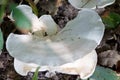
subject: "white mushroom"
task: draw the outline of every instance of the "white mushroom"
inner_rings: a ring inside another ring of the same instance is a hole
[[[114,3],[116,1],[114,0],[68,0],[71,5],[78,9],[85,8],[96,8],[96,6],[99,8],[103,8]]]
[[[44,69],[48,70],[52,72],[56,71],[69,74],[79,74],[82,79],[85,79],[92,75],[93,71],[94,72],[97,61],[97,56],[95,50],[96,47],[100,42],[104,33],[104,26],[100,17],[99,16],[95,11],[87,9],[82,9],[78,14],[76,18],[68,22],[65,27],[61,31],[56,34],[57,30],[57,25],[54,21],[50,15],[44,15],[40,17],[40,22],[39,20],[40,25],[37,27],[40,27],[42,29],[34,32],[35,33],[43,33],[39,35],[40,34],[26,34],[22,35],[16,34],[11,33],[8,37],[6,43],[6,47],[11,56],[12,56],[15,58],[14,65],[15,68],[18,73],[22,75],[26,75],[28,71],[32,71],[36,70],[32,68],[35,67],[28,64],[34,64],[36,68],[36,65],[40,65],[41,68],[40,71]],[[22,69],[25,67],[25,69],[27,65],[28,69],[26,70]],[[25,9],[25,5],[23,8],[19,8],[21,9]],[[26,15],[30,15],[34,13],[30,13]],[[44,33],[46,33],[49,35],[44,35]],[[15,64],[19,64],[19,66],[17,65]]]

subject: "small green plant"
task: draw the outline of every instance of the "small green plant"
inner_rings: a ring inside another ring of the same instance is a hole
[[[103,17],[102,19],[107,29],[111,29],[112,28],[113,29],[119,26],[117,25],[120,25],[120,15],[114,12],[110,12],[109,14],[108,12],[108,15]]]
[[[32,78],[32,80],[38,80],[38,74],[40,67],[37,67],[37,68]]]

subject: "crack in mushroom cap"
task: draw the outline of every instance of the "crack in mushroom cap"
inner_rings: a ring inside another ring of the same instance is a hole
[[[100,42],[102,38],[104,31],[104,26],[101,19],[97,13],[95,11],[87,9],[82,9],[78,14],[76,18],[68,22],[65,27],[61,31],[56,34],[52,34],[47,36],[41,36],[34,34],[36,35],[31,34],[21,35],[11,33],[8,37],[6,43],[6,47],[11,56],[20,61],[22,61],[28,63],[33,63],[42,66],[59,66],[63,65],[67,63],[74,63],[74,61],[81,59],[86,56],[96,48],[96,47]],[[55,31],[57,26],[55,25],[48,25],[51,24],[55,24],[55,21],[54,23],[52,19],[51,22],[45,22],[50,20],[51,16],[50,18],[46,18],[48,17],[44,15],[43,22],[47,28],[46,29],[43,25],[40,31],[39,30],[36,32],[44,32],[48,30],[52,30]],[[88,64],[96,65],[96,57],[94,58],[95,62],[95,63]],[[78,65],[81,66],[82,68],[82,65]],[[45,20],[48,19],[50,19],[49,20]],[[91,67],[94,68],[94,66]],[[93,72],[92,70],[91,73]],[[39,27],[41,27],[40,25]],[[91,69],[90,67],[89,69]],[[88,73],[87,75],[89,75]]]
[[[85,8],[94,8],[92,9],[96,8],[96,6],[99,8],[103,8],[114,3],[116,1],[114,0],[68,0],[71,5],[78,9]]]

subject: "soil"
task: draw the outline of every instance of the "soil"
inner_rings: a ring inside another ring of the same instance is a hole
[[[103,39],[100,44],[96,49],[96,50],[98,54],[98,65],[105,67],[107,67],[119,73],[120,73],[120,26],[118,26],[114,29],[106,29],[105,32]],[[66,24],[66,23],[74,18],[77,14],[78,10],[71,6],[67,1],[63,1],[61,2],[59,7],[54,9],[55,10],[51,11],[45,7],[43,6],[45,5],[40,5],[41,3],[49,5],[51,3],[47,2],[49,0],[41,0],[39,1],[41,2],[37,3],[37,7],[39,12],[39,16],[41,16],[43,14],[51,14],[53,18],[60,27],[61,28],[63,28]],[[34,73],[30,72],[29,72],[27,76],[21,76],[15,72],[13,65],[13,58],[10,56],[5,47],[5,45],[4,44],[4,48],[1,55],[0,56],[0,80],[32,80],[32,77]],[[6,16],[5,16],[3,21],[0,26],[2,30],[4,37],[4,43],[6,40],[8,35],[12,32],[16,33],[20,33],[15,27],[14,23]],[[39,80],[75,80],[80,77],[77,75],[72,75],[64,74],[56,72],[56,76],[54,76],[50,78],[45,77],[45,75],[47,71],[43,71],[45,72],[39,72]],[[106,7],[104,12],[102,12],[101,16],[105,14],[106,10],[108,12],[115,12],[119,14],[120,14],[120,0],[116,0],[116,4],[115,2],[113,5]],[[19,0],[17,0],[17,2],[13,0],[10,0],[13,2],[18,3],[22,2]],[[24,1],[21,3],[27,4],[29,4],[28,3]],[[8,14],[11,12],[7,11],[7,15]],[[43,13],[40,13],[41,12]]]

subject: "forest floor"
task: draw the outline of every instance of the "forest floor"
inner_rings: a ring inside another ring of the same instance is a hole
[[[104,35],[103,39],[100,44],[96,49],[96,50],[98,54],[98,65],[109,68],[117,72],[118,76],[120,72],[120,26],[119,24],[116,28],[112,29],[106,29]],[[56,4],[54,3],[53,2],[51,6],[51,4],[45,0],[40,0],[42,1],[38,3],[37,6],[38,9],[40,14],[38,15],[40,16],[45,13],[47,14],[51,14],[54,19],[58,25],[62,28],[66,25],[66,23],[74,18],[77,14],[78,10],[72,7],[69,3],[65,1],[66,2],[61,3],[61,6],[60,6],[57,11],[56,8],[51,10],[53,4]],[[27,76],[23,77],[16,73],[13,66],[13,57],[11,57],[5,48],[5,45],[2,54],[0,56],[0,80],[31,80],[33,73],[29,72]],[[77,75],[71,75],[59,73],[57,73],[57,76],[52,78],[46,78],[44,74],[47,72],[39,72],[39,80],[75,80],[77,77]],[[5,42],[8,35],[15,29],[15,25],[6,17],[5,16],[3,23],[2,21],[1,27],[4,37],[4,42]],[[120,1],[118,0],[116,2],[116,3],[105,8],[105,12],[104,10],[100,15],[101,16],[103,16],[110,12],[114,12],[120,14]],[[19,3],[19,1],[17,2],[14,3]],[[25,3],[26,5],[26,2],[22,2]],[[48,6],[43,6],[46,5]],[[44,5],[41,5],[42,4]],[[51,8],[48,8],[49,7]],[[8,13],[9,15],[9,12]]]

